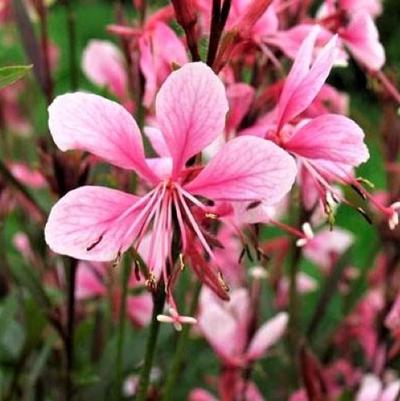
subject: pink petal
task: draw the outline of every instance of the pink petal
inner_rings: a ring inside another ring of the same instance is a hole
[[[371,16],[366,12],[360,11],[355,13],[349,25],[340,35],[354,57],[356,59],[367,67],[372,70],[378,70],[382,68],[385,62],[385,51],[382,45],[379,41],[379,34],[375,24]]]
[[[131,244],[136,234],[137,229],[127,235],[140,210],[136,210],[121,216],[138,201],[138,197],[112,189],[94,186],[84,186],[69,192],[55,204],[50,213],[45,229],[45,238],[48,245],[54,252],[83,260],[106,261],[114,260],[120,252],[125,251]]]
[[[395,380],[397,381],[392,382],[386,386],[379,399],[379,401],[397,401],[400,393],[400,380]]]
[[[227,91],[227,95],[229,103],[229,108],[230,108],[226,124],[226,129],[228,133],[236,129],[239,125],[245,116],[248,112],[254,98],[255,91],[253,87],[247,84],[243,83],[234,83],[228,87]]]
[[[335,35],[321,51],[310,69],[309,69],[313,49],[318,31],[314,29],[303,43],[297,55],[293,66],[288,76],[278,104],[278,130],[286,123],[304,111],[312,102],[318,94],[327,78],[335,61],[336,53],[337,38]]]
[[[173,70],[174,65],[183,65],[187,63],[187,57],[185,47],[182,42],[168,25],[160,21],[155,21],[146,31],[139,40],[139,44],[141,56],[140,61],[140,67],[145,79],[145,87],[144,104],[149,108],[152,104],[158,87],[167,77]]]
[[[329,161],[355,167],[369,159],[368,149],[364,143],[364,134],[361,128],[354,122],[348,118],[343,116],[331,114],[325,114],[314,119],[302,126],[284,145],[287,150],[308,159]]]
[[[159,129],[155,127],[150,126],[146,126],[143,131],[146,136],[149,140],[154,150],[159,156],[166,157],[170,156],[170,153],[168,147],[166,143],[163,135]]]
[[[253,360],[257,359],[263,356],[264,353],[282,337],[286,329],[288,321],[288,314],[284,312],[281,312],[273,318],[268,321],[258,329],[250,344],[247,355],[248,359]]]
[[[151,319],[152,314],[153,304],[152,297],[150,293],[145,293],[143,294],[129,297],[127,301],[127,311],[128,315],[134,324],[140,327],[143,327],[148,325]]]
[[[157,73],[153,58],[151,44],[151,39],[149,33],[140,37],[138,42],[140,51],[140,68],[145,79],[145,89],[143,102],[145,106],[149,108],[152,104],[157,90]]]
[[[91,40],[83,53],[82,66],[83,70],[89,79],[97,85],[103,87],[107,88],[119,98],[123,98],[127,87],[127,77],[125,69],[123,55],[119,50],[112,42],[99,40]]]
[[[155,175],[161,179],[165,179],[171,176],[172,168],[172,161],[171,157],[162,157],[158,158],[147,158],[146,161],[148,165],[154,173]]]
[[[334,230],[324,229],[315,235],[315,237],[308,242],[304,248],[304,255],[318,266],[327,269],[331,266],[334,259],[340,256],[351,246],[354,241],[353,235],[349,232],[336,227]]]
[[[102,281],[105,272],[105,268],[104,264],[100,263],[93,263],[85,261],[80,261],[77,267],[76,290],[75,294],[76,298],[82,300],[87,298],[105,295],[107,291],[106,287]]]
[[[11,172],[15,178],[16,178],[25,185],[29,186],[29,187],[37,189],[42,188],[46,186],[46,180],[42,173],[29,167],[29,166],[22,163],[11,163],[10,168]]]
[[[376,17],[382,13],[382,0],[338,0],[339,8],[355,12],[361,9],[369,13],[371,16]]]
[[[178,173],[189,158],[201,151],[223,132],[228,105],[224,86],[220,80],[209,67],[201,62],[187,64],[170,75],[161,88],[156,98],[156,113],[159,126],[164,136],[174,162],[174,174]]]
[[[218,305],[214,304],[208,306],[206,311],[200,315],[198,321],[202,332],[207,339],[207,340],[219,355],[226,358],[231,357],[234,353],[234,347],[233,347],[236,328],[236,323],[232,316],[231,316]]]
[[[122,106],[117,103],[96,95],[77,92],[58,96],[49,107],[49,129],[57,146],[63,151],[74,149],[87,151],[118,167],[135,170],[140,174],[154,182],[158,181],[145,162],[142,140],[138,126],[130,114]]]
[[[217,398],[207,391],[202,389],[193,389],[189,395],[188,401],[218,401]]]
[[[355,401],[378,401],[382,388],[382,384],[379,378],[371,374],[367,374],[363,379],[360,389],[356,396]]]
[[[296,174],[296,166],[293,158],[272,142],[257,137],[247,136],[242,136],[227,142],[221,150],[200,173],[197,177],[186,186],[187,191],[215,200],[235,200],[246,201],[263,200],[267,203],[272,204],[280,201],[292,187]]]

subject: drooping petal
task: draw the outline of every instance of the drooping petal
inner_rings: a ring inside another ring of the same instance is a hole
[[[50,213],[45,229],[45,239],[50,248],[57,253],[70,256],[77,259],[99,261],[110,261],[115,259],[119,253],[125,251],[131,244],[138,230],[126,235],[140,212],[140,207],[127,214],[127,210],[137,203],[140,198],[117,190],[95,186],[84,186],[69,192],[54,205]]]
[[[268,321],[258,329],[250,344],[247,354],[248,360],[254,360],[262,357],[266,350],[276,343],[282,336],[285,332],[288,321],[288,313],[282,312],[276,316]]]
[[[369,153],[364,141],[364,134],[361,128],[355,122],[344,116],[331,114],[325,114],[314,119],[302,126],[284,145],[285,149],[298,155],[308,159],[328,161],[355,167],[369,159]]]
[[[356,13],[355,12],[349,25],[340,35],[354,57],[357,60],[373,71],[381,69],[385,62],[385,51],[379,40],[379,34],[376,26],[371,16],[366,11],[360,11]]]
[[[155,183],[157,179],[145,162],[143,144],[139,129],[134,119],[121,105],[100,96],[79,92],[58,96],[49,107],[49,128],[55,143],[62,151],[74,149],[87,151],[118,167],[134,170]]]
[[[159,126],[164,136],[174,162],[174,175],[178,173],[188,159],[202,150],[214,140],[217,136],[223,132],[228,105],[224,86],[220,80],[209,67],[201,62],[187,64],[170,75],[161,88],[156,98],[156,113]]]
[[[309,69],[311,55],[318,31],[313,30],[305,40],[299,51],[299,53],[295,60],[294,64],[285,84],[278,106],[278,129],[280,129],[284,124],[300,114],[311,104],[320,91],[326,80],[330,72],[335,61],[336,53],[337,37],[335,36],[327,43]]]
[[[242,136],[227,142],[221,150],[200,173],[197,177],[186,186],[186,191],[214,200],[231,200],[248,201],[263,200],[270,204],[278,202],[292,187],[296,174],[296,166],[293,158],[272,142],[257,137],[247,136]]]
[[[97,85],[107,88],[118,97],[123,98],[127,87],[127,77],[124,65],[124,61],[122,53],[119,50],[112,42],[99,40],[91,40],[83,52],[82,61],[82,67],[84,72],[89,79]]]

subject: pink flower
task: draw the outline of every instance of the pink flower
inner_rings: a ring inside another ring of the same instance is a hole
[[[346,182],[350,179],[349,173],[353,168],[366,161],[369,156],[368,151],[364,143],[364,134],[361,128],[354,122],[348,118],[341,115],[331,114],[324,114],[312,119],[298,121],[298,117],[311,105],[321,90],[327,78],[335,60],[337,38],[333,37],[320,52],[312,64],[312,57],[314,46],[319,31],[316,27],[307,37],[301,46],[285,83],[276,108],[273,114],[273,119],[269,118],[264,126],[264,136],[276,142],[289,152],[294,155],[312,177],[322,199],[326,198],[327,192],[335,192],[329,183],[333,179]],[[258,129],[258,136],[262,131]]]
[[[371,374],[365,375],[360,388],[356,396],[355,401],[396,401],[400,393],[400,381],[398,380],[392,382],[385,386],[383,384],[379,378]]]
[[[149,268],[163,271],[164,282],[168,283],[167,262],[172,266],[171,244],[174,231],[180,231],[182,254],[198,255],[197,240],[213,260],[213,252],[191,209],[195,207],[206,214],[207,209],[195,196],[199,196],[215,201],[252,201],[265,200],[272,203],[279,201],[291,188],[297,170],[292,158],[273,143],[252,137],[240,137],[226,143],[219,153],[204,167],[198,166],[185,167],[186,162],[201,151],[223,131],[228,106],[224,86],[212,70],[202,63],[189,63],[171,74],[158,93],[156,101],[156,116],[161,135],[168,148],[168,156],[154,159],[145,159],[140,131],[130,114],[118,104],[98,96],[82,93],[67,94],[56,98],[49,108],[49,125],[54,141],[61,150],[78,149],[87,151],[116,166],[137,172],[152,188],[146,195],[140,197],[113,189],[96,186],[84,186],[70,192],[57,202],[51,211],[45,230],[46,240],[52,251],[84,260],[105,261],[113,260],[132,246],[138,247],[147,231],[152,232],[148,262]],[[172,217],[176,215],[176,227]]]
[[[314,291],[317,289],[318,285],[317,281],[312,277],[303,272],[299,272],[296,277],[296,282],[297,290],[299,294],[306,294]],[[289,298],[289,291],[290,285],[288,277],[284,277],[279,281],[277,290],[276,301],[276,305],[280,308],[284,307],[288,304]]]
[[[107,267],[105,263],[84,261],[80,261],[77,268],[76,297],[79,300],[84,300],[95,297],[102,297],[106,296],[108,292],[106,283],[107,277]],[[153,303],[151,294],[144,292],[133,295],[127,296],[127,313],[132,323],[139,327],[147,326],[151,318]],[[112,295],[113,309],[117,317],[120,309],[121,293],[120,288],[113,288]],[[129,289],[138,289],[140,285],[132,272],[129,282]]]
[[[325,272],[329,272],[340,256],[347,251],[347,250],[352,244],[354,240],[350,232],[344,230],[336,227],[334,230],[324,229],[314,236],[314,238],[309,241],[304,248],[304,255],[323,270]]]
[[[222,302],[209,291],[203,291],[201,299],[200,312],[198,319],[199,327],[207,340],[224,363],[229,366],[234,367],[244,367],[248,364],[263,357],[267,350],[273,346],[283,335],[285,331],[288,319],[288,315],[282,312],[262,325],[254,334],[252,338],[248,338],[249,332],[249,326],[251,322],[251,307],[249,294],[245,289],[241,288],[233,291],[229,302]]]

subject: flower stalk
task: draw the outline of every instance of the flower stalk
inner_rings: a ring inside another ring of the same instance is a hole
[[[166,295],[164,283],[161,279],[157,287],[156,291],[153,296],[153,309],[149,331],[145,354],[144,361],[140,375],[137,395],[134,401],[147,401],[147,394],[150,381],[150,374],[153,362],[160,327],[160,323],[157,319],[157,316],[162,313],[164,307]]]
[[[175,352],[166,380],[165,384],[164,389],[163,401],[172,401],[176,384],[179,378],[184,360],[190,332],[191,328],[190,324],[184,325],[179,337],[176,347]],[[193,316],[195,314],[197,307],[200,293],[201,285],[197,283],[193,292],[192,298],[187,313],[189,316]]]

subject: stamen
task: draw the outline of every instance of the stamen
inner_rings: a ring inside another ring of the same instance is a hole
[[[310,240],[314,238],[314,234],[310,224],[307,222],[302,225],[303,235],[304,233],[303,238],[299,239],[296,243],[296,246],[301,247],[305,246]]]
[[[207,209],[205,205],[204,205],[197,199],[189,193],[182,188],[181,186],[177,185],[176,185],[178,192],[182,194],[194,204],[203,210],[205,210]]]
[[[190,222],[195,232],[204,248],[209,254],[212,259],[215,259],[214,255],[203,235],[200,228],[196,222],[192,214],[191,213],[189,208],[185,202],[185,201],[180,191],[178,191],[178,195],[180,199],[181,203]]]
[[[213,220],[217,220],[219,218],[218,214],[212,213],[205,213],[205,217]]]
[[[182,253],[179,254],[180,270],[183,271],[185,267],[183,256],[183,254]]]
[[[187,243],[186,235],[186,231],[182,216],[182,215],[177,197],[176,192],[174,192],[173,195],[173,202],[176,212],[177,219],[181,234],[182,246],[183,251],[186,251]]]

